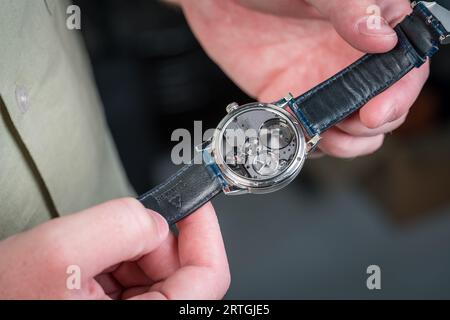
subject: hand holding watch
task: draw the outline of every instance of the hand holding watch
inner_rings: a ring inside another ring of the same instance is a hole
[[[395,29],[399,40],[397,46],[389,52],[381,54],[368,54],[326,81],[297,98],[290,94],[274,103],[253,103],[241,106],[233,102],[227,108],[228,114],[220,123],[212,139],[206,142],[200,149],[204,160],[202,164],[190,163],[165,182],[138,198],[146,207],[160,213],[171,225],[184,218],[223,191],[227,195],[251,193],[258,194],[273,192],[286,186],[298,175],[306,159],[320,142],[321,134],[358,110],[370,100],[387,89],[413,69],[422,65],[439,50],[439,45],[450,44],[450,12],[436,3],[423,1],[413,4],[413,13],[405,18]]]

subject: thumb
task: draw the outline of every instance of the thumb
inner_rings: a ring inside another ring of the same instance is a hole
[[[332,23],[339,35],[351,45],[358,50],[370,53],[377,53],[386,52],[394,48],[397,42],[397,36],[392,27],[397,20],[410,12],[410,6],[408,0],[375,1],[377,0],[341,0],[337,1],[329,0],[306,0],[309,4],[313,6]]]
[[[53,267],[65,270],[68,266],[75,265],[80,268],[82,279],[87,280],[99,274],[106,269],[121,262],[135,259],[156,249],[167,237],[169,230],[166,220],[160,215],[145,208],[135,199],[128,198],[108,202],[73,215],[51,221],[31,231],[34,235],[34,239],[45,239],[41,245],[39,252],[46,252],[52,259]]]

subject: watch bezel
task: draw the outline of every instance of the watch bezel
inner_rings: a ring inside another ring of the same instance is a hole
[[[240,106],[234,109],[225,117],[222,120],[217,127],[213,136],[211,153],[216,164],[221,172],[222,176],[227,183],[232,186],[250,193],[259,194],[270,193],[279,190],[287,185],[298,175],[302,168],[307,155],[307,146],[304,132],[297,119],[290,113],[284,109],[274,104],[268,103],[262,103],[256,102]],[[296,150],[292,161],[288,167],[286,168],[277,176],[257,181],[252,179],[248,179],[241,176],[232,171],[225,162],[223,157],[221,144],[223,138],[224,130],[234,118],[250,110],[259,109],[266,110],[268,109],[278,115],[290,125],[294,130],[297,141]]]

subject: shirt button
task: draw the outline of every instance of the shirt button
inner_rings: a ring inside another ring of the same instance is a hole
[[[26,88],[22,86],[17,86],[16,89],[15,93],[16,95],[16,101],[19,109],[22,114],[26,113],[30,107],[30,101],[28,92]]]

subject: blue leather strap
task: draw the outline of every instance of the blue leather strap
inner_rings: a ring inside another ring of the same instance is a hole
[[[288,102],[310,137],[320,134],[349,116],[362,107],[370,100],[384,91],[404,76],[415,67],[420,67],[430,57],[439,50],[439,25],[427,22],[426,8],[418,5],[410,16],[406,17],[395,29],[398,35],[399,41],[396,47],[388,53],[378,54],[367,54],[357,61],[328,80],[295,99]]]
[[[222,183],[218,177],[212,172],[208,164],[188,164],[182,168],[174,175],[164,182],[138,198],[139,201],[147,208],[155,211],[162,215],[167,221],[170,226],[186,217],[222,192]]]

